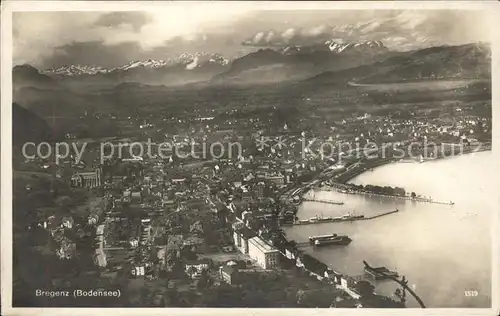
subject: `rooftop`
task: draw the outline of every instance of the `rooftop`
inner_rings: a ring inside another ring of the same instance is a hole
[[[229,266],[228,267],[227,265],[222,267],[221,271],[228,274],[229,275],[233,274],[233,273],[237,272],[237,269],[233,267]]]
[[[277,250],[263,241],[260,237],[254,237],[249,240],[249,244],[251,244],[253,245],[261,251],[265,253],[275,252],[279,251]]]
[[[254,231],[245,226],[238,230],[244,239],[249,239],[249,240],[255,236],[256,235]]]

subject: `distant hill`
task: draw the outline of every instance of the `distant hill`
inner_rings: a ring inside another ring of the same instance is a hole
[[[13,68],[13,87],[15,91],[24,87],[34,87],[38,89],[49,89],[58,90],[63,88],[58,82],[49,76],[46,75],[39,72],[39,70],[30,65],[24,64],[26,65],[18,65]]]
[[[101,71],[93,68],[78,68],[75,75],[49,76],[30,66],[17,66],[13,69],[14,85],[14,101],[60,129],[70,131],[81,125],[78,129],[91,129],[96,131],[96,123],[83,122],[83,113],[116,113],[131,115],[147,109],[166,109],[180,112],[199,106],[210,106],[240,102],[242,95],[251,97],[251,103],[260,104],[256,94],[271,96],[272,102],[298,103],[301,96],[309,96],[315,92],[328,92],[333,87],[351,90],[349,83],[369,84],[373,83],[404,82],[447,79],[466,79],[491,78],[491,51],[487,44],[471,44],[456,46],[443,46],[405,52],[391,52],[383,48],[380,43],[366,43],[367,50],[359,51],[355,49],[348,53],[350,46],[337,47],[332,52],[327,44],[322,49],[307,51],[301,49],[282,51],[263,49],[237,59],[226,65],[216,62],[213,67],[223,66],[224,70],[210,80],[194,82],[176,86],[143,83],[139,74],[164,70],[162,64],[151,61],[141,65],[131,64],[120,71],[126,72],[136,69],[135,81],[116,82],[111,79],[104,85],[100,80],[102,73],[90,74],[78,74],[83,71]],[[65,85],[72,78],[86,78],[93,89],[78,89],[82,81],[72,85]],[[102,129],[113,123],[98,119]],[[184,66],[177,66],[180,73],[187,71]],[[380,53],[372,53],[380,48]]]
[[[48,141],[52,139],[52,130],[45,120],[31,111],[23,107],[16,103],[12,103],[12,117],[13,139],[13,146],[20,146],[27,142],[33,142],[38,143],[42,141]]]
[[[486,79],[491,78],[491,54],[490,47],[485,44],[469,44],[457,46],[445,46],[435,47],[414,51],[398,53],[382,61],[376,62],[372,64],[355,67],[341,71],[333,71],[325,72],[305,81],[305,83],[313,85],[338,84],[345,84],[351,81],[361,83],[382,83],[440,79],[477,79],[482,78]]]
[[[277,50],[269,49],[260,49],[256,52],[244,56],[233,61],[229,70],[214,77],[212,82],[229,84],[242,82],[251,83],[295,81],[305,79],[326,71],[335,71],[372,63],[392,56],[390,51],[380,42],[356,42],[339,44],[333,41],[328,41],[321,45],[303,46],[288,46]]]

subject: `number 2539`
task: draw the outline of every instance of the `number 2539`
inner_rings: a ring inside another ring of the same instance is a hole
[[[478,296],[478,291],[474,290],[470,290],[472,291],[464,291],[464,296],[469,297],[474,297]]]

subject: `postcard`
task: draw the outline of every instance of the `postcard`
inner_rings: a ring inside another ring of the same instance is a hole
[[[216,2],[132,2],[12,1],[2,5],[2,153],[2,315],[118,313],[123,314],[228,314],[371,313],[475,315],[498,315],[500,167],[493,148],[499,140],[497,93],[493,82],[500,72],[494,30],[500,15],[495,2]]]

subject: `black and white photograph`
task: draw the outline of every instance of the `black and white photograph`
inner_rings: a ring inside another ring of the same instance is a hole
[[[494,137],[492,97],[493,13],[497,5],[427,6],[369,7],[377,2],[335,6],[328,2],[136,2],[134,6],[109,2],[88,2],[89,9],[66,2],[59,8],[41,2],[34,8],[2,10],[2,292],[3,305],[14,316],[16,308],[259,308],[304,309],[350,308],[387,309],[454,308],[496,313],[498,256],[494,241],[498,225],[499,188],[497,164],[492,150]]]

